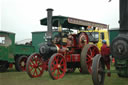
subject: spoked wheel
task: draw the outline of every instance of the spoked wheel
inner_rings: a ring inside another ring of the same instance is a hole
[[[66,68],[66,62],[64,57],[62,57],[64,56],[59,53],[55,53],[54,56],[53,54],[49,61],[48,65],[48,69],[49,73],[52,78],[52,79],[56,80],[62,78],[63,78],[64,74],[65,76]]]
[[[95,45],[94,45],[89,44],[85,45],[83,49],[82,49],[80,61],[81,65],[81,67],[82,71],[81,69],[82,73],[86,74],[87,73],[91,73],[92,71],[92,63],[93,59],[96,54],[99,54],[99,50],[98,49]]]
[[[43,65],[43,60],[41,56],[39,55],[41,54],[35,53],[30,56],[29,57],[27,60],[26,66],[26,70],[28,74],[31,78],[36,77],[40,77],[43,73],[44,70]]]
[[[74,73],[76,69],[77,68],[68,68],[66,73]]]
[[[9,63],[5,61],[0,61],[0,72],[4,72],[7,71],[8,67],[9,67]]]
[[[105,71],[105,66],[104,61],[100,54],[98,54],[94,57],[92,65],[92,78],[94,85],[104,85],[105,74],[104,69]]]
[[[78,44],[79,48],[83,48],[85,45],[89,43],[88,37],[87,34],[82,32],[82,33],[79,34],[78,40]]]
[[[22,56],[18,58],[18,63],[17,64],[19,71],[26,71],[26,68],[27,56]]]

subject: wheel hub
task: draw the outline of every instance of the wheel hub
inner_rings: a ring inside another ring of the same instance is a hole
[[[57,68],[61,68],[61,65],[59,64],[58,63]]]
[[[111,47],[110,45],[111,49],[111,52],[114,57],[118,59],[126,59],[128,56],[127,57],[128,53],[128,48],[127,50],[128,46],[128,41],[127,37],[124,36],[126,35],[120,35],[116,37],[112,42]]]
[[[38,65],[36,64],[32,67],[34,68],[38,68]]]
[[[25,64],[24,60],[23,62],[22,60],[21,65],[24,66]]]

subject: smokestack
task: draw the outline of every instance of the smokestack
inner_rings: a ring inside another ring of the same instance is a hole
[[[47,44],[50,45],[51,45],[52,41],[52,13],[53,9],[47,9],[47,28],[48,26],[47,35]]]

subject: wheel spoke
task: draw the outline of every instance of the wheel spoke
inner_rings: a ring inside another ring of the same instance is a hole
[[[87,64],[88,70],[90,71],[91,70],[92,62],[91,62]]]
[[[52,75],[54,75],[56,70],[57,69],[53,70],[52,71]]]
[[[38,62],[38,67],[41,67],[42,68],[44,64],[43,65],[43,60],[42,62]]]
[[[50,69],[52,70],[56,70],[56,66],[54,66]]]
[[[37,58],[38,61],[36,62],[41,63],[43,62],[42,58]]]
[[[95,53],[96,49],[97,48],[93,47],[92,52]]]
[[[58,63],[58,58],[55,58],[55,61],[57,65]]]
[[[87,54],[87,58],[90,58],[91,60],[91,55]]]
[[[59,69],[63,72],[64,72],[64,69],[62,68]]]
[[[56,75],[57,73],[57,78],[59,78],[59,72],[57,68],[57,72]]]
[[[60,64],[63,62],[63,59],[61,59]]]
[[[92,48],[89,48],[89,52],[90,56],[92,56],[91,49]]]
[[[97,48],[93,48],[92,51],[92,59],[95,55],[95,49]]]
[[[34,68],[29,68],[30,73],[33,69]]]
[[[30,59],[30,64],[31,62],[34,66],[35,64],[32,59]]]
[[[56,64],[54,60],[51,65],[52,66],[56,66],[57,62]]]
[[[38,69],[41,73],[43,71],[38,67]]]
[[[35,60],[34,58],[35,61],[36,66],[37,64],[37,56],[35,56]]]
[[[60,63],[61,67],[65,66],[65,63],[61,64]]]
[[[38,75],[37,70],[36,68],[35,72],[36,70],[35,74],[36,72],[36,77]]]
[[[86,62],[89,63],[92,61],[92,60],[91,59]]]
[[[36,69],[34,69],[33,75],[35,75]]]
[[[93,52],[91,47],[90,49],[91,59],[93,56]]]
[[[58,70],[58,74],[61,75],[59,69]]]
[[[89,52],[91,55],[91,48],[89,48]]]

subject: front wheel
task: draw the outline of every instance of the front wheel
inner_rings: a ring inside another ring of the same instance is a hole
[[[105,74],[104,69],[105,71],[105,66],[104,61],[100,54],[98,54],[94,57],[92,65],[92,76],[93,84],[96,85],[104,85]]]
[[[63,78],[66,72],[66,61],[62,54],[58,53],[56,53],[53,55],[52,56],[49,61],[48,64],[48,70],[50,75],[53,80],[55,80]]]
[[[44,62],[41,56],[39,55],[41,54],[35,53],[34,53],[30,56],[29,57],[27,60],[26,67],[27,74],[32,78],[36,77],[40,77],[43,73],[44,72],[43,63]]]

